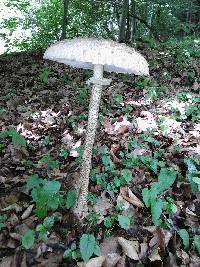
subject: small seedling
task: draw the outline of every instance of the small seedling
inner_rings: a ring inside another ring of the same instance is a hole
[[[38,162],[38,165],[41,166],[45,167],[49,169],[58,169],[59,167],[59,161],[53,158],[50,154],[47,154],[43,156],[42,157]]]
[[[29,249],[33,247],[35,240],[35,232],[32,230],[28,230],[22,237],[22,245],[25,249]]]
[[[48,82],[49,75],[53,73],[51,70],[45,67],[41,69],[39,73],[39,77],[40,81],[44,83],[45,84],[49,83]]]
[[[59,156],[66,158],[69,156],[69,150],[64,147],[62,148],[61,148],[59,152]]]
[[[24,137],[20,134],[19,134],[15,128],[10,128],[9,130],[1,132],[0,135],[0,139],[4,139],[10,137],[12,141],[13,146],[18,146],[25,147],[26,145],[26,141]]]
[[[58,207],[60,203],[60,194],[59,192],[61,185],[58,181],[50,181],[46,179],[38,178],[40,177],[36,174],[31,176],[30,176],[27,181],[27,188],[31,190],[31,195],[33,199],[36,204],[36,213],[39,218],[45,218],[47,215],[47,210],[51,210],[55,211]]]
[[[7,227],[6,226],[5,222],[7,221],[7,215],[0,215],[0,232],[3,228]]]
[[[42,224],[37,225],[36,230],[36,231],[38,234],[38,240],[42,240],[46,239],[49,233],[49,229],[50,231],[54,225],[55,221],[55,219],[52,215],[51,217],[46,217],[43,222]]]

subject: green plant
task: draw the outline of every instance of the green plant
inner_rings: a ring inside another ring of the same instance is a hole
[[[191,185],[192,191],[195,192],[200,191],[200,170],[199,172],[198,167],[200,163],[199,159],[193,156],[191,157],[186,157],[184,160],[185,165],[186,163],[187,169],[186,178],[187,178]]]
[[[98,221],[99,221],[100,217],[100,214],[96,212],[90,212],[86,217],[86,218],[90,225],[96,226]]]
[[[144,89],[148,84],[149,80],[148,79],[140,78],[135,82],[135,86],[139,88],[140,89]]]
[[[81,256],[84,261],[84,262],[88,262],[88,261],[93,254],[100,256],[100,248],[97,244],[94,235],[90,234],[83,234],[80,239],[80,243],[79,244]]]
[[[64,258],[68,258],[76,260],[79,259],[81,259],[81,256],[80,251],[77,247],[75,243],[72,243],[70,247],[66,249],[63,255]]]
[[[32,230],[28,230],[22,237],[22,245],[25,249],[29,249],[32,248],[33,244],[34,246],[35,238],[35,232]]]
[[[46,217],[43,222],[42,224],[37,225],[36,230],[36,231],[38,234],[38,238],[39,240],[43,240],[46,239],[49,233],[48,231],[51,230],[54,225],[55,221],[55,220],[54,216],[49,216],[51,217]]]
[[[1,144],[0,142],[0,151],[4,149],[6,146],[5,144]]]
[[[0,232],[3,228],[7,227],[6,226],[5,222],[7,221],[7,215],[0,215]]]
[[[78,93],[74,98],[75,101],[80,104],[83,104],[87,103],[88,95],[88,91],[87,87],[81,87],[83,88],[78,88]]]
[[[67,158],[69,155],[69,150],[66,148],[64,147],[60,149],[59,154],[61,157]]]
[[[114,94],[114,97],[113,95],[116,105],[119,105],[122,101],[123,103],[123,96],[120,94]]]
[[[47,216],[47,212],[49,209],[53,211],[57,209],[60,203],[60,197],[61,197],[59,192],[61,185],[58,181],[50,181],[46,179],[39,178],[38,174],[34,174],[29,177],[27,181],[27,188],[31,191],[31,195],[33,199],[36,204],[36,213],[39,218],[43,218]]]
[[[145,147],[144,143],[138,141],[136,138],[130,136],[127,138],[128,146],[128,150],[130,151],[136,148],[143,148]]]
[[[111,228],[115,225],[116,221],[116,215],[110,215],[104,218],[104,226],[107,228]]]
[[[93,205],[95,205],[100,197],[95,193],[89,192],[87,197],[87,201],[91,203]]]
[[[48,135],[46,136],[45,137],[43,141],[44,146],[45,145],[49,145],[51,137],[50,139],[50,135]]]
[[[125,105],[122,109],[122,111],[124,114],[126,118],[128,118],[130,114],[133,110],[133,107],[130,105]]]
[[[181,238],[185,249],[188,250],[189,248],[189,235],[186,229],[180,229],[178,232],[178,233]]]
[[[194,121],[197,121],[197,123],[200,119],[200,105],[196,103],[192,104],[190,104],[186,105],[185,111],[185,115],[188,117],[186,118],[191,117],[192,121],[196,122]]]
[[[198,252],[199,256],[200,254],[200,235],[196,235],[195,234],[193,243],[195,247]]]
[[[19,134],[15,128],[10,128],[9,130],[1,132],[0,135],[0,139],[4,139],[8,137],[10,137],[12,141],[12,144],[15,146],[20,146],[25,147],[26,145],[26,141],[24,137],[20,134]]]
[[[66,197],[63,199],[65,199],[64,203],[65,201],[65,207],[68,209],[73,208],[75,206],[76,200],[77,195],[75,190],[69,190],[67,193]]]
[[[59,168],[59,161],[54,159],[50,154],[47,154],[43,156],[42,157],[38,162],[38,165],[41,166],[45,167],[49,169]]]
[[[45,84],[49,83],[48,82],[49,75],[53,73],[49,68],[45,67],[41,69],[39,73],[39,77],[40,81],[44,83]]]
[[[140,136],[144,141],[156,146],[156,147],[161,145],[161,142],[157,140],[153,137],[149,135],[144,134],[140,134]]]
[[[145,187],[142,191],[143,200],[147,208],[151,207],[152,220],[155,225],[161,225],[162,222],[160,218],[163,211],[164,210],[168,210],[170,213],[175,211],[175,207],[171,204],[174,204],[171,199],[168,199],[168,201],[161,199],[161,195],[163,192],[171,187],[175,181],[177,176],[177,172],[171,169],[167,168],[161,168],[160,172],[158,176],[158,182],[155,182],[150,189],[146,188]]]
[[[128,230],[130,226],[131,220],[128,216],[122,215],[118,215],[118,220],[120,227],[126,230]]]

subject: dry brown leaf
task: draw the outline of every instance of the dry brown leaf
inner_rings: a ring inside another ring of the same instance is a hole
[[[0,267],[11,267],[12,265],[13,260],[13,256],[7,256],[9,257],[4,257],[2,258],[0,263]]]
[[[141,243],[140,245],[140,249],[139,258],[142,260],[146,258],[147,257],[148,247],[147,243]]]
[[[7,211],[11,210],[12,211],[13,210],[17,213],[22,211],[22,207],[20,205],[16,204],[12,204],[3,209],[0,210],[3,211]]]
[[[189,255],[183,250],[181,249],[177,249],[176,253],[177,251],[177,257],[181,258],[181,259],[183,263],[183,264],[188,265],[190,261]]]
[[[125,256],[121,257],[121,258],[117,264],[116,267],[126,267],[126,257]]]
[[[118,263],[121,258],[121,256],[117,253],[112,253],[107,255],[103,264],[103,267],[115,267],[117,263]]]
[[[125,211],[129,209],[130,207],[130,203],[124,199],[120,194],[117,198],[117,205],[121,207],[121,209]]]
[[[123,198],[127,201],[133,205],[137,207],[142,208],[144,207],[144,203],[143,205],[142,201],[139,200],[128,187],[121,187],[120,189],[120,193]]]
[[[98,256],[100,257],[96,257],[89,260],[85,266],[86,267],[102,267],[103,262],[105,261],[105,257],[103,256]]]
[[[116,164],[120,163],[120,161],[115,154],[118,152],[120,145],[118,144],[113,144],[111,145],[110,154],[114,163]]]
[[[107,238],[100,244],[101,254],[101,255],[106,256],[109,254],[114,254],[112,253],[117,254],[119,252],[119,248],[118,250],[119,245],[116,237],[109,237],[111,238]]]
[[[128,121],[125,117],[121,117],[113,124],[111,124],[111,120],[108,118],[107,117],[103,124],[103,125],[105,129],[105,132],[109,134],[110,135],[120,135],[130,131],[128,130],[133,128],[133,124]]]
[[[139,260],[138,251],[139,253],[139,242],[137,241],[132,241],[126,240],[126,239],[122,237],[118,237],[118,239],[117,239],[122,248],[122,249],[125,254],[126,255],[130,258],[134,260]]]
[[[34,205],[35,204],[33,204],[29,206],[24,212],[21,217],[22,219],[23,220],[29,217],[33,209]]]
[[[113,205],[107,197],[106,198],[105,192],[103,192],[101,193],[101,197],[98,201],[94,206],[93,209],[94,207],[94,211],[95,211],[101,215],[102,216],[103,216],[107,215],[108,211],[108,209],[112,208],[113,206]]]
[[[149,258],[151,262],[158,261],[162,261],[160,256],[158,252],[158,249],[154,249],[153,251],[152,249],[151,255],[150,253]]]

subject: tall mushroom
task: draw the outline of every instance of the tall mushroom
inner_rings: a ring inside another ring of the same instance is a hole
[[[97,125],[99,108],[101,99],[102,87],[110,84],[111,80],[103,78],[103,71],[134,74],[139,75],[148,75],[149,71],[148,64],[144,57],[137,52],[134,49],[127,46],[110,40],[90,38],[76,38],[74,39],[61,41],[53,45],[47,49],[44,55],[44,59],[48,59],[78,68],[91,69],[93,70],[93,77],[86,82],[89,84],[93,84],[91,95],[89,110],[87,130],[81,168],[80,177],[76,183],[76,187],[78,191],[78,198],[76,207],[74,211],[78,216],[79,218],[83,218],[87,211],[87,199],[89,180],[89,176],[91,165],[93,144],[95,139],[95,133]]]

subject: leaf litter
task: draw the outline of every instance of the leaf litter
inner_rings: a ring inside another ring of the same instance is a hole
[[[60,182],[63,191],[69,191],[73,186],[73,181],[79,174],[84,137],[87,121],[88,97],[89,91],[85,85],[89,72],[72,69],[57,63],[48,63],[42,60],[42,52],[17,53],[12,56],[1,56],[0,79],[1,90],[0,97],[1,133],[9,131],[6,136],[0,138],[0,206],[1,210],[0,221],[0,266],[109,266],[113,267],[134,266],[138,263],[148,266],[154,262],[167,266],[199,266],[200,202],[198,189],[200,157],[199,143],[200,139],[199,112],[200,101],[198,93],[199,89],[199,79],[190,80],[188,74],[192,69],[198,77],[198,61],[194,58],[182,68],[174,58],[159,53],[159,49],[144,49],[150,64],[151,78],[141,78],[123,75],[113,75],[113,81],[110,87],[104,90],[93,159],[93,168],[91,176],[90,193],[88,197],[89,211],[93,216],[85,222],[84,226],[80,226],[70,211],[63,208],[48,210],[48,216],[55,216],[55,225],[45,232],[41,232],[45,226],[43,221],[36,216],[36,204],[26,186],[27,178],[37,173],[41,179],[46,178]],[[79,259],[74,250],[72,258],[63,258],[63,253],[74,243],[78,244],[82,234],[90,232],[94,234],[101,248],[101,255],[93,256],[86,265]],[[165,183],[171,173],[176,173],[176,179],[171,182]],[[122,224],[117,218],[125,219],[127,229],[121,228]],[[41,229],[37,233],[30,232],[26,237],[27,230]],[[22,246],[22,239],[28,243],[26,251]],[[36,243],[37,235],[47,235]],[[44,68],[51,71],[46,78]],[[154,206],[159,207],[160,215],[153,208]],[[30,240],[33,245],[29,250]],[[153,226],[152,219],[157,225]],[[152,63],[156,57],[156,64]],[[146,189],[144,198],[143,189]]]

